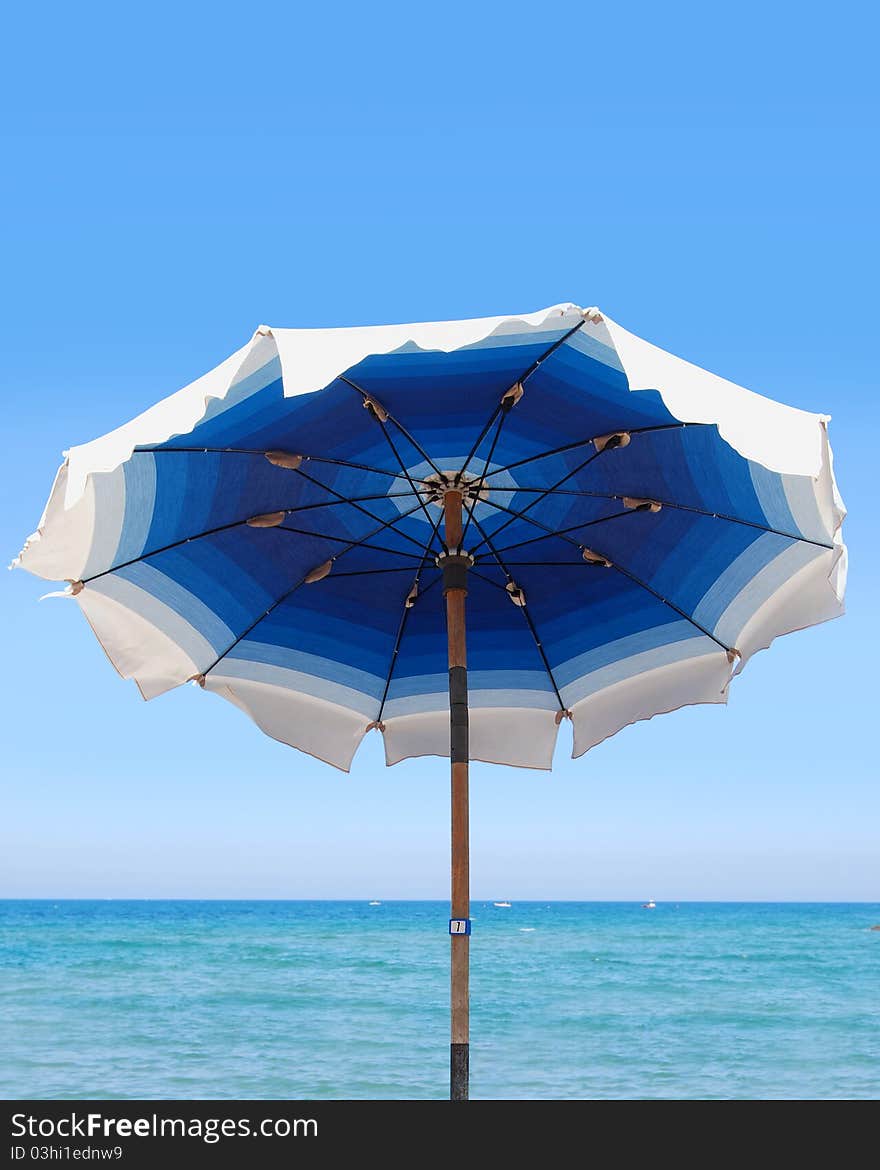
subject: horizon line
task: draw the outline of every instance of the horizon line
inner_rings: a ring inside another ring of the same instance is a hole
[[[0,902],[42,902],[49,903],[102,902],[235,903],[371,903],[368,896],[350,897],[238,897],[212,896],[204,897],[182,896],[29,896],[20,895],[10,897],[0,896]],[[710,898],[704,899],[668,897],[660,900],[648,899],[658,904],[715,905],[880,905],[880,899],[757,898]],[[503,900],[525,904],[607,904],[611,905],[624,904],[640,905],[640,898],[595,898],[523,897]],[[391,896],[371,900],[383,903],[430,904],[448,904],[449,896],[429,898],[404,898]],[[493,903],[499,899],[490,897],[471,897],[472,903]]]

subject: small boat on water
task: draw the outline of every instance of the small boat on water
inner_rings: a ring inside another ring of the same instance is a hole
[[[371,906],[379,906],[382,904],[381,901],[374,900],[367,903]]]
[[[511,908],[511,903],[508,901],[497,901],[492,904],[498,908]]]
[[[651,899],[642,905],[642,909],[652,909],[650,910],[656,909],[656,905],[655,900]]]

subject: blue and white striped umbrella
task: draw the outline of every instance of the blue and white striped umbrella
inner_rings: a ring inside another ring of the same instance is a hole
[[[437,556],[443,552],[442,485],[456,481],[465,489],[465,548],[473,557],[467,605],[471,757],[530,768],[549,768],[561,718],[572,718],[575,756],[632,722],[691,703],[726,703],[731,676],[776,636],[841,614],[844,583],[843,506],[836,492],[824,417],[782,406],[714,376],[637,339],[597,310],[561,305],[523,317],[333,330],[258,329],[250,342],[214,370],[114,432],[67,453],[40,525],[16,563],[45,578],[63,579],[122,677],[134,679],[146,699],[192,679],[244,710],[267,734],[346,770],[368,729],[383,734],[387,763],[425,754],[448,755],[447,643]]]
[[[148,699],[191,679],[242,708],[267,734],[346,770],[367,731],[382,733],[388,764],[419,754],[450,755],[452,767],[451,1097],[468,1097],[468,759],[548,769],[561,720],[573,720],[575,756],[632,722],[691,703],[725,703],[732,675],[776,636],[839,615],[843,604],[845,556],[825,418],[782,406],[719,379],[636,338],[596,310],[563,304],[529,316],[420,325],[319,331],[260,328],[249,343],[216,369],[118,430],[71,452],[58,474],[42,523],[17,562],[40,576],[64,580],[114,664]]]

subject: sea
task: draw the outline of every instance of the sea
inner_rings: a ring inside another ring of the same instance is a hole
[[[448,1091],[448,903],[354,901],[0,901],[0,1098],[318,1099],[444,1098]],[[509,908],[479,901],[472,905],[471,974],[471,1097],[513,1099],[717,1099],[721,1098],[876,1099],[880,1094],[880,930],[880,904],[660,903],[652,910],[635,903],[515,901]]]

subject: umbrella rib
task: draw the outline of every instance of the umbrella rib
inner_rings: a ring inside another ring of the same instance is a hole
[[[624,515],[635,514],[629,510],[606,517],[602,517],[563,529],[555,530],[532,517],[515,513],[511,509],[487,499],[480,502],[504,512],[516,519],[520,519],[542,530],[546,535],[542,537],[534,538],[530,541],[525,541],[503,547],[500,551],[507,549],[516,548],[534,541],[554,537],[565,539],[575,547],[583,548],[578,542],[566,537],[566,533],[585,527]],[[502,525],[490,535],[494,537],[508,525]]]
[[[101,577],[202,538],[245,525],[252,516],[211,528],[185,537],[144,553],[83,579],[84,585]],[[349,500],[336,500],[276,510],[289,514],[329,507],[335,507],[342,503],[349,503]],[[381,495],[373,497],[362,497],[366,499],[406,498],[411,493],[405,492],[391,496]]]
[[[442,552],[447,552],[448,550],[445,540],[440,533],[440,526],[443,521],[443,512],[441,508],[435,521],[428,518],[432,528],[432,535],[426,547],[429,551],[434,540],[438,538]]]
[[[384,711],[396,663],[399,657],[399,651],[410,610],[405,608],[398,632],[396,646],[391,660],[383,694],[376,721],[380,723]],[[422,597],[440,581],[442,577],[438,576],[418,595]]]
[[[516,520],[528,519],[526,513],[548,496],[552,494],[557,488],[577,474],[601,455],[604,449],[594,452],[549,488],[545,489],[534,499],[518,512],[511,512],[510,518],[493,531],[492,536],[496,537]],[[480,547],[486,543],[490,543],[484,531],[480,529],[483,539],[476,547]]]
[[[426,546],[422,559],[418,567],[409,590],[406,596],[395,639],[387,671],[383,692],[375,722],[381,723],[382,718],[393,675],[411,608],[407,603],[414,590],[418,588],[419,581],[429,554],[429,547]]]
[[[523,386],[526,380],[533,375],[541,364],[548,358],[577,331],[586,323],[581,319],[576,325],[565,333],[543,352],[519,377],[515,379],[513,385]],[[503,408],[503,399],[492,411],[489,419],[479,434],[458,474],[459,478],[463,476],[482,442],[499,413]],[[491,461],[491,454],[486,464]]]
[[[468,570],[468,576],[474,576],[506,594],[507,592],[504,585],[480,572],[474,568]]]
[[[360,470],[376,474],[380,474],[391,478],[412,480],[413,477],[385,469],[374,468],[360,463],[322,456],[309,455],[304,457],[304,461],[313,461],[336,465],[351,469]],[[416,477],[414,482],[423,482]]]
[[[334,561],[351,550],[358,547],[366,547],[366,542],[379,533],[393,527],[400,519],[405,519],[419,509],[417,506],[390,520],[381,523],[379,527],[366,534],[362,537],[348,543],[345,548],[331,558]],[[406,537],[416,544],[421,553],[424,547],[412,538]],[[401,553],[395,553],[398,555],[415,557],[415,554]],[[345,538],[325,537],[331,540],[339,540]],[[396,534],[405,537],[405,533],[399,532],[395,529]],[[379,551],[396,552],[386,548]],[[320,534],[306,534],[320,536]],[[378,520],[379,517],[372,517]]]
[[[267,452],[263,449],[252,449],[228,447],[224,448],[199,446],[175,447],[142,447],[133,448],[132,454],[146,453],[157,454],[185,453],[192,454],[232,454],[265,457]],[[315,455],[303,455],[303,461],[320,462],[368,472],[393,478],[405,478],[397,472],[345,460]]]
[[[387,416],[428,463],[436,474],[441,475],[440,470],[418,441],[410,433],[394,416],[389,413]],[[358,392],[364,400],[365,405],[373,400],[371,395],[356,383],[345,375],[339,375],[338,379]]]
[[[728,646],[700,624],[691,616],[633,574],[619,565],[612,562],[612,566],[635,583],[646,590],[663,603],[672,609],[696,628],[703,634],[712,640],[729,654],[737,653],[734,649]],[[540,567],[567,567],[584,568],[585,566],[577,562],[508,562],[507,565],[520,565]],[[500,589],[505,588],[475,570],[470,570],[477,576]]]
[[[592,436],[519,460],[497,469],[489,474],[493,476],[534,462],[555,455],[579,448],[593,442],[597,436]],[[685,422],[667,424],[658,424],[641,427],[633,427],[619,428],[631,435],[652,433],[672,429],[680,429],[691,427],[713,426],[717,424]]]
[[[336,536],[310,530],[287,526],[283,524],[275,526],[275,530],[299,535],[312,536],[316,538],[346,544],[350,548],[356,546],[351,544],[349,538]],[[363,548],[388,554],[417,560],[418,554],[396,550],[385,546],[367,543],[367,537],[355,543],[357,547]]]
[[[694,617],[676,605],[634,574],[619,564],[612,561],[612,568],[626,577],[651,594],[686,620],[730,655],[736,653],[734,649],[719,639],[706,628],[696,621]]]
[[[254,621],[201,673],[203,679],[245,638],[271,613],[305,583],[305,575],[279,597]]]
[[[511,561],[509,560],[505,562],[509,566],[529,566],[552,567],[566,567],[583,568],[583,561],[554,561],[550,560],[540,561]]]
[[[500,401],[494,408],[487,422],[482,429],[479,434],[457,475],[460,479],[465,474],[468,466],[475,455],[480,445],[503,407]]]
[[[474,507],[469,509],[461,540],[461,547],[464,547],[465,538],[473,518],[474,512],[480,493],[485,485],[486,473],[491,462],[506,419],[512,407],[512,403],[506,410],[502,404],[498,409],[502,412],[488,454],[484,463],[483,471],[475,487],[468,488],[468,493],[473,501]],[[459,474],[464,475],[464,467]]]
[[[411,488],[412,492],[421,503],[422,510],[429,523],[434,526],[426,505],[411,476],[385,424],[378,414],[372,415],[378,423],[386,440],[391,448],[393,454]]]
[[[558,339],[542,354],[531,364],[521,377],[517,380],[521,385],[536,372],[540,365],[545,361],[571,337],[575,333],[579,331],[585,323],[585,319],[581,318],[576,324]]]
[[[311,483],[329,492],[340,501],[350,503],[357,511],[374,520],[382,520],[380,517],[346,497],[328,485],[304,472],[301,468],[296,468],[294,473],[301,476]],[[385,523],[384,527],[391,527],[419,508],[417,507]],[[407,533],[397,530],[400,536],[414,544],[421,552],[422,544]],[[416,492],[420,507],[422,501]]]
[[[604,517],[600,517],[554,531],[542,524],[546,534],[507,546],[502,546],[498,552],[505,552],[524,547],[545,540],[553,538],[563,538],[569,533],[600,524],[615,519],[637,515],[634,510],[625,510],[620,512],[616,512]],[[530,523],[536,523],[532,518],[527,518]]]
[[[360,570],[337,573],[333,574],[333,580],[352,577],[359,577],[367,575],[374,575],[395,573],[412,571],[412,564],[389,568]]]
[[[649,499],[666,507],[754,528],[760,531],[777,535],[795,541],[809,544],[826,549],[833,549],[834,545],[826,542],[818,541],[724,513],[715,512],[693,506],[678,503],[652,496]],[[556,492],[556,489],[550,489],[556,494],[598,499],[620,501],[626,498],[645,498],[641,495],[636,493],[623,493],[617,494],[596,492],[585,490]],[[523,512],[515,513],[498,505],[492,505],[506,511],[510,511],[513,518],[528,519]],[[544,489],[518,488],[504,489],[504,490],[541,491]],[[571,531],[582,526],[576,525],[571,528],[559,531]],[[618,513],[613,516],[601,519],[611,519],[625,513]],[[506,526],[502,525],[493,535]]]
[[[542,643],[532,618],[527,609],[527,605],[517,606],[525,619],[555,693],[561,711],[565,712],[567,710]],[[499,567],[507,579],[509,584],[515,584],[512,577],[489,537],[482,528],[479,521],[474,518],[474,523],[486,543],[492,552]]]
[[[245,638],[272,612],[306,582],[308,573],[284,593],[239,635],[235,639],[202,673],[204,678],[211,671]],[[367,535],[360,541],[352,543],[331,558],[332,562],[336,561],[354,548],[391,526],[391,522],[385,522]],[[410,512],[403,515],[413,514]]]
[[[620,573],[651,594],[665,605],[672,609],[720,647],[729,655],[735,652],[733,648],[728,646],[698,622],[690,615],[654,589],[644,581],[616,562],[612,561],[611,566]],[[496,560],[508,579],[513,580],[490,539],[483,534],[487,544]],[[573,562],[547,562],[547,564],[570,565],[577,567],[585,567]],[[537,633],[533,634],[538,642]],[[475,521],[479,530],[479,523]],[[522,607],[524,614],[526,607]]]
[[[247,524],[247,520],[237,520],[183,538],[120,563],[87,577],[81,578],[83,584],[87,584],[104,576],[113,573],[130,566],[207,536],[242,526]]]

